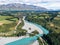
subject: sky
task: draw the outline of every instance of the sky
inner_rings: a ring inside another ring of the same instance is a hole
[[[4,4],[13,3],[19,3],[23,4],[32,5],[43,7],[47,8],[47,9],[60,10],[60,0],[0,0],[0,5]]]

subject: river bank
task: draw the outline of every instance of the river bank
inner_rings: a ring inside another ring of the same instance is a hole
[[[24,18],[23,16],[24,26],[21,28],[27,30],[28,33],[30,33],[36,30],[40,33],[38,34],[43,34],[43,32],[40,28],[33,24],[28,22],[28,21],[25,20],[25,16]],[[29,30],[29,28],[30,28],[30,29]]]
[[[36,30],[40,33],[37,36],[29,37],[28,39],[26,36],[20,36],[20,37],[6,37],[6,38],[0,38],[0,43],[1,45],[5,45],[5,44],[14,44],[10,42],[15,42],[16,41],[17,44],[19,40],[19,43],[21,43],[21,38],[23,43],[27,43],[28,44],[29,43],[29,44],[32,43],[31,45],[39,45],[39,43],[38,43],[37,38],[38,38],[38,36],[40,37],[40,35],[43,35],[43,30],[40,28],[38,26],[32,23],[30,23],[25,20],[25,17],[23,17],[23,21],[24,21],[24,26],[21,28],[27,30],[28,33],[30,33]],[[31,30],[28,29],[31,28]],[[15,43],[14,45],[16,45]],[[33,42],[33,43],[32,43]]]
[[[0,37],[0,45],[4,45],[11,42],[24,38],[26,38],[26,36],[23,36],[19,37]]]

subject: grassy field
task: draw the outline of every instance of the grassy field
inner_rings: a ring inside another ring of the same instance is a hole
[[[0,21],[3,20],[10,18],[14,18],[11,16],[0,16]]]
[[[23,29],[21,29],[24,24],[23,20],[21,24],[19,24],[19,25],[17,29],[18,30],[15,30],[15,28],[19,21],[18,18],[17,18],[13,16],[0,16],[0,36],[4,36],[3,37],[5,36],[10,37],[8,36],[12,37],[10,36],[14,37],[12,36],[18,36],[25,35],[27,31]],[[14,31],[15,31],[17,32],[15,34]]]
[[[0,23],[6,24],[13,23],[14,19],[16,21],[18,21],[18,19],[11,16],[0,16]],[[7,20],[8,19],[10,20]]]
[[[5,33],[11,31],[11,30],[15,30],[15,27],[18,21],[18,19],[12,16],[0,16],[0,31],[1,33]]]
[[[11,23],[12,21],[7,20],[5,19],[12,18],[11,16],[0,16],[0,23],[7,24]]]

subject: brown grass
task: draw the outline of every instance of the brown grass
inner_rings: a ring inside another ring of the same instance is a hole
[[[4,24],[0,22],[0,25],[2,25]]]

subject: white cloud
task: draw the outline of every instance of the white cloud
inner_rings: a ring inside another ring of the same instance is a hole
[[[51,9],[55,9],[53,10],[57,9],[60,9],[60,3],[43,3],[45,4],[41,3],[42,4],[38,3],[33,5],[39,6],[46,7],[44,8]]]
[[[60,0],[0,0],[0,4],[4,4],[11,3],[23,3],[21,4],[25,3],[23,4],[33,5],[40,6],[50,9],[60,9],[60,5],[58,4],[60,4]]]

